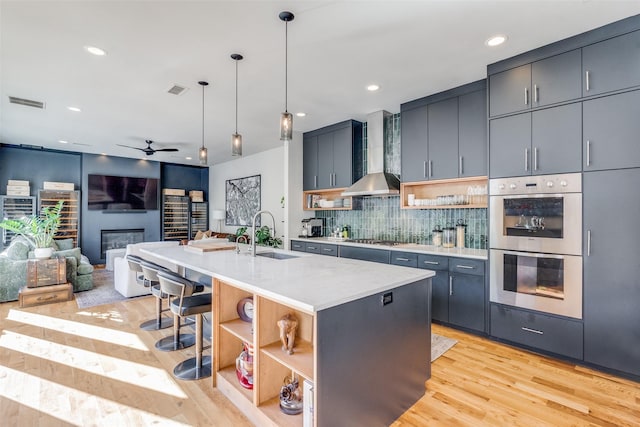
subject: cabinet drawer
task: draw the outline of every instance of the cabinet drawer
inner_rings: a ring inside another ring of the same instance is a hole
[[[337,245],[329,244],[321,244],[320,246],[321,250],[320,252],[322,255],[333,256],[337,256],[338,254]]]
[[[583,356],[583,326],[581,322],[544,315],[498,305],[491,304],[491,335],[495,337],[581,360]]]
[[[322,244],[320,243],[315,242],[311,243],[312,242],[306,242],[305,245],[305,251],[311,253],[321,254],[322,252]]]
[[[28,307],[52,303],[59,302],[69,301],[73,299],[73,291],[71,283],[55,285],[34,288],[22,288],[19,293],[19,307]]]
[[[418,255],[417,267],[432,270],[448,270],[449,266],[449,258],[447,257],[431,255]]]
[[[391,251],[391,258],[390,263],[394,265],[398,265],[417,268],[418,260],[418,255],[414,253],[405,252],[401,252]]]
[[[390,250],[375,249],[347,246],[340,246],[340,257],[348,258],[367,261],[389,264],[390,262]]]
[[[485,269],[485,261],[481,260],[470,259],[460,258],[450,258],[449,263],[449,271],[452,273],[456,273],[474,275],[484,275]]]
[[[302,252],[306,251],[305,244],[305,242],[303,242],[292,240],[291,243],[291,250],[294,251],[302,251]]]

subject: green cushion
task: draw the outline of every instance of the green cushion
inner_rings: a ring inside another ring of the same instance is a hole
[[[77,274],[81,275],[90,274],[93,272],[94,268],[91,264],[82,263],[78,265],[77,270]]]
[[[29,251],[29,246],[23,242],[19,241],[14,241],[7,249],[6,254],[9,259],[14,260],[27,260]]]
[[[77,261],[77,264],[80,264],[81,256],[81,249],[79,248],[72,248],[74,249],[62,250],[54,252],[52,256],[56,256],[57,255],[65,257],[75,257]]]
[[[60,239],[54,240],[54,245],[57,246],[58,250],[62,250],[60,251],[72,249],[74,248],[72,237],[68,239]]]

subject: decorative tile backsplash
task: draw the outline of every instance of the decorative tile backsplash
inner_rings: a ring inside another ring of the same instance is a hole
[[[362,202],[362,208],[358,210],[344,211],[316,211],[316,217],[325,219],[325,236],[329,235],[333,229],[347,225],[351,228],[351,238],[365,238],[400,241],[406,243],[431,244],[431,231],[437,226],[444,227],[450,225],[454,226],[458,220],[462,219],[467,226],[465,246],[469,248],[487,249],[487,209],[467,209],[463,208],[414,210],[414,209],[401,210],[399,196],[389,196],[387,197],[363,197]]]

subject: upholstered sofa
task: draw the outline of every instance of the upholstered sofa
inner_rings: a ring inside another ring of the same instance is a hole
[[[26,285],[28,259],[33,258],[33,248],[24,238],[16,237],[12,241],[9,247],[0,254],[0,302],[17,300],[19,289]],[[93,267],[86,256],[82,255],[80,248],[72,248],[72,239],[57,241],[53,256],[63,256],[65,260],[67,282],[72,284],[74,292],[89,290],[93,288]]]
[[[147,242],[131,244],[127,245],[124,257],[116,257],[114,260],[114,288],[121,294],[126,297],[131,297],[151,294],[150,290],[137,281],[135,273],[129,269],[128,263],[126,259],[126,255],[136,255],[148,260],[166,267],[175,272],[179,269],[175,264],[157,258],[149,254],[142,253],[140,249],[149,248],[156,248],[178,246],[179,241],[163,241],[161,242]]]

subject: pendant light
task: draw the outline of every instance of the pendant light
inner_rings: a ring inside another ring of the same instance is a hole
[[[287,98],[288,94],[287,91],[288,68],[287,70],[288,60],[288,48],[287,44],[288,40],[288,23],[294,19],[294,15],[290,12],[284,11],[279,14],[280,19],[285,22],[285,111],[281,114],[280,125],[280,139],[284,141],[290,141],[292,138],[292,129],[293,123],[292,114],[287,111]]]
[[[198,155],[200,165],[206,165],[208,161],[208,154],[207,149],[204,145],[204,122],[205,124],[204,115],[204,89],[209,83],[205,81],[200,81],[198,82],[202,87],[202,145],[200,149]]]
[[[232,156],[242,156],[242,136],[238,132],[238,75],[238,62],[243,59],[242,55],[235,53],[230,56],[236,62],[236,90],[235,95],[236,99],[235,106],[236,104],[235,117],[235,132],[232,136]]]

